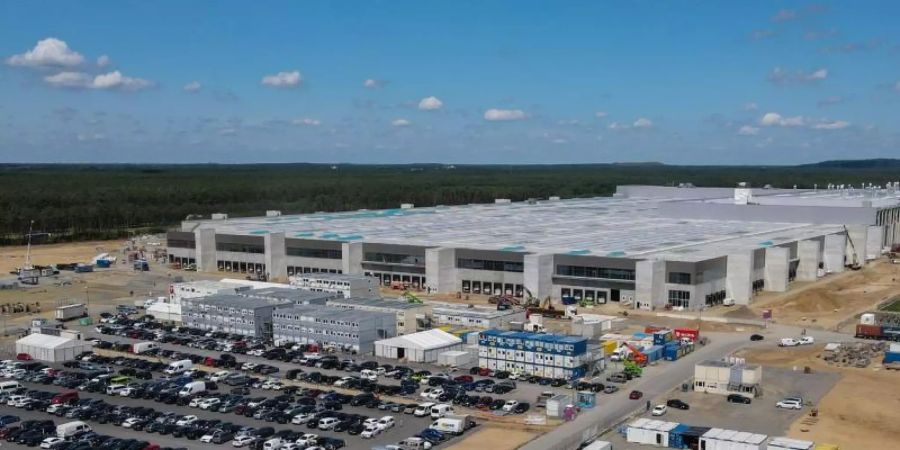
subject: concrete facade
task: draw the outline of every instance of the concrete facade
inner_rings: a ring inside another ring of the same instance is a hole
[[[346,242],[342,244],[342,272],[348,274],[362,274],[363,246],[361,242]]]
[[[785,247],[770,247],[765,250],[765,289],[769,291],[778,292],[784,292],[788,290],[789,278],[790,254],[790,249]]]
[[[429,289],[435,292],[451,292],[458,291],[457,284],[458,277],[456,271],[456,251],[452,248],[442,247],[426,249],[425,255],[426,261],[426,277],[428,281],[426,284]]]
[[[825,236],[824,245],[824,268],[827,273],[839,273],[844,271],[845,267],[845,261],[849,262],[849,258],[847,258],[847,236],[844,234],[833,234]]]
[[[530,254],[524,256],[524,286],[535,298],[542,299],[553,295],[553,284],[554,262],[553,254]]]
[[[814,281],[818,279],[819,268],[822,263],[822,241],[810,239],[798,242],[798,252],[799,262],[797,272],[797,280],[802,281]]]
[[[272,280],[286,280],[287,276],[286,248],[285,245],[285,233],[280,232],[269,233],[264,236],[265,258],[265,263],[268,270],[267,279]]]
[[[645,260],[639,261],[636,265],[636,272],[635,307],[639,309],[652,309],[661,307],[666,304],[666,294],[664,290],[664,286],[666,273],[666,266],[665,261],[659,260]]]
[[[753,287],[754,275],[753,271],[755,259],[755,252],[751,251],[746,252],[731,254],[727,256],[726,295],[733,300],[736,305],[745,305],[749,304],[753,293]]]

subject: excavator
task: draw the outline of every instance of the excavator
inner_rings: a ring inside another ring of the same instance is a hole
[[[851,254],[851,260],[848,266],[851,270],[861,270],[861,265],[859,261],[859,257],[854,243],[846,226],[842,226],[846,234],[848,242],[850,245],[852,253]]]
[[[404,291],[401,297],[406,299],[408,303],[415,304],[422,304],[424,303],[420,298],[408,291]]]
[[[525,289],[526,295],[526,304],[525,302],[526,310],[528,315],[535,314],[539,314],[546,317],[557,318],[561,318],[566,315],[564,310],[558,310],[554,307],[550,296],[548,296],[542,301],[533,296],[533,294],[527,288]]]
[[[633,363],[640,367],[646,366],[648,361],[648,357],[636,347],[626,342],[624,344],[631,352],[630,358]]]

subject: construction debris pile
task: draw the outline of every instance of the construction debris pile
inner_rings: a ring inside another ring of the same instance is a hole
[[[828,344],[823,352],[820,356],[822,360],[831,365],[842,367],[866,368],[870,366],[873,361],[880,362],[885,351],[888,351],[888,342],[848,342],[837,344]]]

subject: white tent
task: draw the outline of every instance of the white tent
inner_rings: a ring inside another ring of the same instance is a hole
[[[380,357],[419,362],[433,362],[437,361],[439,353],[455,350],[463,350],[463,341],[458,337],[439,329],[432,329],[425,331],[400,336],[375,342],[375,355]]]
[[[157,320],[164,322],[182,322],[181,304],[157,302],[152,304],[147,308],[146,313],[153,316]]]
[[[64,337],[42,334],[31,334],[16,341],[16,353],[28,353],[33,359],[48,362],[59,362],[72,360],[79,354],[83,352],[92,350],[92,343],[84,341],[71,339]]]

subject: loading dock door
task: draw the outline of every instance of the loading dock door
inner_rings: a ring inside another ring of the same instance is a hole
[[[404,359],[405,355],[405,348],[397,348],[397,359]]]

